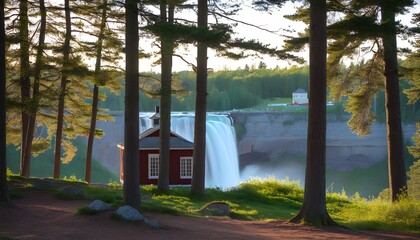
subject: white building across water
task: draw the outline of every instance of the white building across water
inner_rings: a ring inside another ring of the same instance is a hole
[[[298,88],[297,90],[292,93],[292,103],[295,104],[308,104],[308,96],[307,92],[303,89],[302,88]]]

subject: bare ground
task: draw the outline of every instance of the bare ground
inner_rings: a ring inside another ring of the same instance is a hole
[[[397,232],[375,231],[356,231],[334,227],[318,228],[290,223],[286,221],[242,221],[218,217],[198,218],[151,213],[144,213],[147,217],[157,220],[161,225],[162,229],[152,229],[142,222],[124,222],[111,219],[112,211],[90,216],[81,216],[76,214],[76,208],[88,205],[90,201],[82,200],[65,201],[56,199],[51,192],[45,191],[30,190],[24,192],[24,197],[12,200],[13,206],[0,206],[0,239],[105,239],[157,239],[173,240],[206,239],[242,239],[251,240],[256,239],[260,240],[269,239],[420,239],[420,235]]]

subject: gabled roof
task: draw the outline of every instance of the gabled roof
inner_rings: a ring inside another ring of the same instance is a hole
[[[300,88],[297,89],[297,90],[292,93],[307,93],[304,89]]]
[[[139,149],[159,149],[160,145],[160,140],[159,136],[148,136],[155,132],[161,129],[160,128],[159,126],[155,126],[157,127],[150,128],[140,134],[139,139]],[[171,130],[170,143],[170,149],[193,149],[193,143],[184,138],[172,131]],[[119,144],[118,143],[118,147],[124,149],[124,147],[123,143]]]
[[[193,149],[193,143],[187,140],[173,136],[170,136],[170,149]],[[156,136],[157,137],[153,136],[154,137],[146,137],[142,139],[139,140],[139,143],[140,149],[159,149],[160,145],[160,138]]]

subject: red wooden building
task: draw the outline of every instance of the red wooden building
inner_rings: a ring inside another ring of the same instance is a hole
[[[139,135],[139,156],[140,176],[139,181],[141,185],[152,184],[157,184],[158,180],[160,138],[159,140],[160,128],[158,125],[159,119],[158,110],[157,108],[157,113],[153,116],[151,118],[154,123],[154,127],[150,128]],[[190,185],[192,176],[193,152],[193,143],[171,131],[170,136],[170,151],[169,174],[169,185]],[[119,143],[120,153],[120,180],[124,181],[123,168],[123,162],[124,146]]]

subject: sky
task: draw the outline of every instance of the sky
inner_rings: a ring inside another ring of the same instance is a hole
[[[244,22],[251,23],[260,27],[265,28],[271,31],[277,31],[277,34],[261,30],[254,27],[243,24],[239,24],[234,30],[236,33],[236,37],[258,40],[263,43],[270,44],[271,47],[275,47],[281,49],[284,43],[285,38],[280,35],[285,34],[291,35],[280,29],[288,29],[295,32],[295,35],[304,30],[306,26],[301,22],[296,22],[288,20],[282,17],[284,15],[295,13],[296,6],[289,2],[280,9],[273,10],[270,14],[266,12],[261,12],[253,10],[246,0],[245,4],[241,4],[242,9],[237,16],[231,17]],[[298,64],[291,61],[280,60],[273,57],[266,56],[258,57],[250,57],[239,60],[232,60],[216,56],[214,50],[208,49],[208,67],[215,71],[224,70],[235,70],[239,68],[244,68],[247,64],[250,68],[252,65],[257,66],[261,60],[267,65],[267,67],[272,69],[278,66],[283,68]],[[194,64],[196,63],[195,56],[197,51],[193,46],[177,48],[176,53],[183,56],[186,60]],[[140,71],[149,71],[160,72],[160,66],[153,66],[153,60],[148,59],[140,60]],[[175,72],[192,69],[188,64],[176,57],[173,57],[173,71]],[[411,14],[397,17],[405,24],[410,24]],[[297,54],[308,61],[308,50]],[[420,12],[420,0],[416,0],[417,5],[413,11]],[[151,43],[141,39],[140,45],[145,46],[152,45]],[[407,46],[407,42],[400,39],[398,43],[399,46]],[[182,18],[187,17],[184,12]],[[213,20],[209,17],[209,23]],[[193,20],[195,16],[190,15]],[[181,17],[176,15],[174,17]]]

